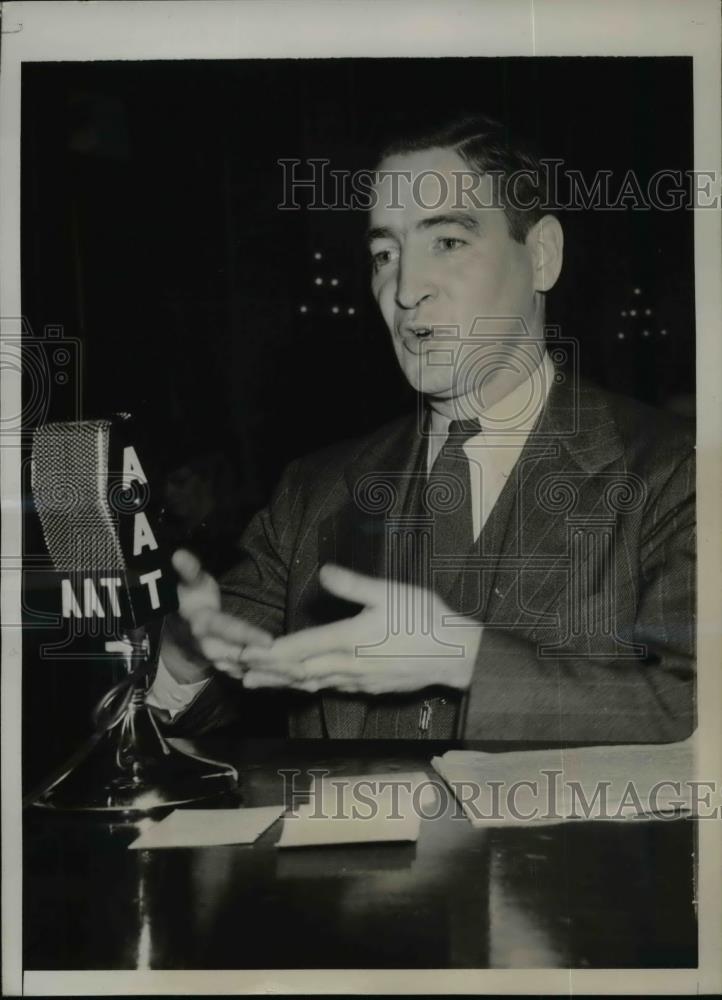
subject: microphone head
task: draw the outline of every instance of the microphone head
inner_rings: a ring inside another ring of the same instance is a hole
[[[32,457],[32,491],[50,560],[60,577],[62,617],[77,619],[103,619],[112,633],[145,625],[177,608],[177,591],[169,554],[163,545],[157,504],[153,502],[147,459],[139,454],[139,434],[128,414],[106,419],[53,423],[40,426],[34,431]]]
[[[32,466],[32,490],[49,555],[56,570],[65,573],[106,570],[124,572],[126,567],[117,532],[117,511],[112,510],[109,495],[108,457],[111,420],[90,421],[46,424],[36,428],[33,439]]]

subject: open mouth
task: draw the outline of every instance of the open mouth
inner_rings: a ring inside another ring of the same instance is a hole
[[[404,348],[409,352],[415,355],[425,353],[434,345],[434,328],[431,326],[420,326],[402,328],[401,337]]]
[[[422,343],[433,339],[434,333],[434,328],[432,325],[420,324],[406,324],[399,328],[399,333],[405,345],[412,349]]]

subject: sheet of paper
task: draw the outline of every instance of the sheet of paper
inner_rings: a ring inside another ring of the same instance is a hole
[[[405,802],[410,798],[412,807],[421,805],[421,810],[434,805],[438,793],[433,780],[424,771],[406,771],[376,773],[361,775],[332,775],[312,782],[309,789],[310,801],[315,802],[318,810],[330,815],[349,815],[355,806],[358,812],[362,810],[367,800],[388,797],[392,807],[394,799]],[[371,807],[364,809],[365,815]]]
[[[351,817],[325,817],[315,814],[313,804],[299,806],[284,819],[282,834],[277,846],[283,848],[328,845],[372,843],[395,841],[416,841],[419,835],[420,816],[410,812],[397,818],[381,814],[371,818]]]
[[[553,750],[523,750],[506,753],[484,753],[476,751],[454,750],[432,760],[432,765],[445,780],[474,826],[494,826],[518,823],[559,823],[578,819],[641,820],[656,814],[689,814],[694,807],[691,783],[695,776],[694,736],[679,743],[601,747],[581,747]]]
[[[346,776],[330,776],[312,784],[309,791],[309,803],[299,805],[285,817],[281,839],[277,845],[282,848],[342,844],[354,844],[417,840],[423,812],[438,794],[425,772],[388,772],[390,773]]]
[[[163,820],[148,826],[135,841],[128,845],[131,849],[212,846],[235,844],[251,844],[283,814],[285,806],[280,806],[210,810],[176,810]]]
[[[432,766],[445,780],[474,826],[479,827],[523,823],[550,824],[579,819],[626,820],[643,820],[654,814],[688,814],[694,811],[692,783],[695,777],[695,745],[694,736],[674,744],[610,746],[490,753],[471,751],[451,751],[432,760]]]

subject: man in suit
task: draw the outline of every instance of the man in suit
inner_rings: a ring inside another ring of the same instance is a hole
[[[178,552],[180,615],[169,622],[151,700],[178,733],[199,732],[225,722],[258,689],[272,689],[287,715],[291,737],[516,739],[649,742],[682,739],[694,728],[694,443],[689,431],[669,416],[593,387],[554,363],[564,344],[545,337],[544,299],[563,267],[563,235],[559,220],[539,207],[538,164],[487,119],[465,119],[390,146],[379,165],[368,229],[373,289],[403,373],[419,394],[418,411],[362,440],[344,443],[291,463],[268,506],[246,528],[238,564],[217,585],[189,553]]]

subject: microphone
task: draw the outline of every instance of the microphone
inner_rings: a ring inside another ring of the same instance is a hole
[[[34,432],[31,473],[32,490],[50,560],[60,577],[60,601],[63,619],[102,620],[110,634],[144,627],[177,609],[177,590],[169,557],[161,543],[158,507],[154,504],[148,477],[138,454],[138,432],[129,414],[120,414],[110,419],[45,424]]]
[[[117,414],[108,419],[52,423],[37,427],[32,438],[31,488],[49,558],[58,581],[56,608],[76,632],[99,632],[106,638],[105,651],[122,663],[125,676],[100,700],[93,713],[95,732],[89,741],[45,783],[41,791],[28,796],[26,801],[45,808],[137,812],[204,799],[236,788],[238,776],[234,768],[173,748],[162,735],[152,709],[146,703],[149,673],[155,667],[163,618],[178,609],[176,578],[164,540],[159,508],[154,497],[138,428],[129,414]],[[149,630],[155,632],[155,650],[151,650]]]

